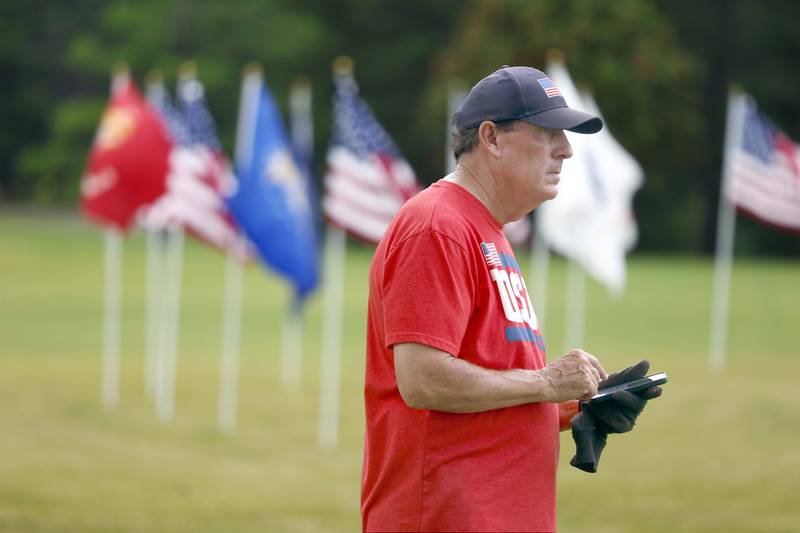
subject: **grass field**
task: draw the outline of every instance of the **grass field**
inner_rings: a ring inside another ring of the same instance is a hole
[[[259,268],[250,268],[246,276],[238,428],[236,435],[225,437],[216,430],[219,340],[224,257],[194,242],[186,248],[175,421],[160,424],[144,391],[144,245],[140,234],[125,243],[122,385],[119,409],[109,413],[100,406],[100,368],[103,256],[101,232],[71,216],[12,212],[0,215],[0,531],[351,532],[361,528],[358,506],[362,440],[363,333],[370,249],[354,246],[348,252],[340,445],[335,452],[321,452],[316,448],[321,306],[319,295],[311,301],[305,335],[302,385],[291,390],[282,389],[278,375],[282,313],[289,296],[282,284]],[[671,374],[663,398],[650,404],[633,434],[611,437],[596,475],[582,473],[567,465],[574,447],[564,432],[559,472],[559,530],[566,532],[700,531],[705,532],[800,531],[800,388],[800,266],[799,262],[737,259],[733,275],[728,365],[721,377],[709,374],[707,363],[711,262],[706,258],[634,256],[629,263],[629,283],[623,299],[611,300],[601,286],[588,284],[586,349],[600,356],[609,371],[648,356],[654,368]],[[553,261],[545,333],[551,358],[562,352],[564,263]]]

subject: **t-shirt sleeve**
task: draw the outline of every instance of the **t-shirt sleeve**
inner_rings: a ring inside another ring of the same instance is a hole
[[[423,344],[445,351],[457,357],[473,309],[475,289],[475,281],[467,251],[454,240],[435,231],[425,231],[409,238],[390,251],[386,258],[382,283],[385,327],[385,343],[388,348],[397,343],[412,342]]]

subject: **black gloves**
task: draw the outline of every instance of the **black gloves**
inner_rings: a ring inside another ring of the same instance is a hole
[[[628,432],[632,429],[637,418],[644,408],[648,400],[656,398],[661,395],[662,389],[656,386],[634,393],[626,391],[619,391],[613,394],[608,400],[600,402],[581,402],[581,411],[587,411],[594,416],[598,429],[604,430],[607,434]],[[610,376],[605,380],[599,383],[598,389],[602,389],[636,380],[645,376],[649,369],[649,363],[646,359]]]
[[[611,433],[622,433],[630,431],[633,427],[637,418],[644,408],[648,400],[656,398],[661,395],[662,390],[657,385],[636,393],[621,391],[614,393],[609,399],[602,402],[581,402],[581,412],[574,416],[571,422],[572,428],[572,435],[576,445],[576,454],[570,462],[571,465],[584,471],[593,473],[597,471],[598,462],[606,443],[607,435]],[[598,389],[614,386],[644,377],[649,369],[649,361],[644,360],[610,376],[599,384]]]
[[[571,465],[581,470],[592,473],[596,472],[600,456],[606,444],[607,433],[596,427],[596,423],[594,417],[587,411],[583,410],[572,418],[571,424],[572,428],[572,436],[576,446],[576,453],[570,462]]]

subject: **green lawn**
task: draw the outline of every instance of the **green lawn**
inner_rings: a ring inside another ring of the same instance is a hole
[[[306,322],[302,385],[285,390],[279,380],[281,321],[289,293],[277,279],[259,268],[249,268],[245,283],[238,431],[227,438],[216,430],[219,343],[224,257],[192,241],[186,248],[175,420],[160,424],[144,391],[144,241],[137,233],[125,243],[122,378],[119,409],[108,413],[100,404],[100,363],[103,271],[102,233],[72,216],[10,212],[0,217],[0,531],[286,531],[356,531],[361,527],[358,506],[363,423],[361,399],[367,271],[372,250],[354,245],[349,251],[345,292],[341,440],[336,452],[317,450],[317,431],[321,298],[313,297]],[[691,531],[796,531],[800,520],[800,403],[796,376],[800,375],[800,266],[799,262],[737,259],[733,277],[728,366],[720,377],[709,374],[707,364],[711,261],[706,258],[633,256],[625,296],[615,301],[597,284],[589,283],[585,348],[599,356],[610,371],[645,357],[671,377],[663,398],[651,404],[633,434],[611,437],[597,475],[581,473],[567,465],[573,449],[568,433],[563,434],[559,482],[559,525],[562,532]],[[553,261],[545,335],[552,358],[562,351],[565,263]]]

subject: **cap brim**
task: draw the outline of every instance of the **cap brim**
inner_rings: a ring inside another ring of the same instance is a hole
[[[534,125],[551,129],[561,129],[583,134],[590,134],[595,133],[601,130],[603,126],[603,122],[600,118],[593,115],[566,107],[560,107],[541,112],[531,116],[527,116],[520,119]]]

